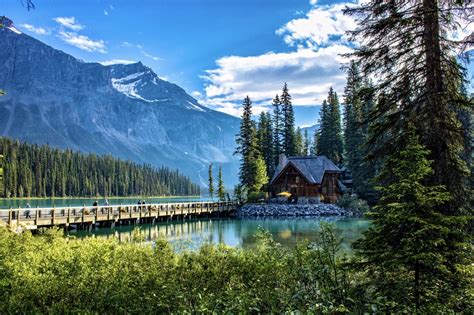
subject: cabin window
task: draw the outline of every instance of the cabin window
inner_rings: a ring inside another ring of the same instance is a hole
[[[297,175],[295,180],[297,185],[298,184],[300,183],[300,177],[298,176]]]

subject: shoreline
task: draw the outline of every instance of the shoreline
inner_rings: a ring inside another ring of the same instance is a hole
[[[154,199],[177,198],[203,198],[203,196],[193,195],[191,196],[111,196],[107,197],[103,196],[94,196],[84,197],[86,196],[78,197],[73,196],[61,197],[25,197],[19,198],[21,197],[9,198],[0,198],[0,201],[26,200],[55,200],[78,199],[112,199],[110,200],[117,199],[134,199],[138,198],[145,199]]]

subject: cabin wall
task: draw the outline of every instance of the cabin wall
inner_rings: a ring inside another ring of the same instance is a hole
[[[323,179],[323,183],[320,185],[308,183],[305,179],[297,170],[290,166],[285,173],[281,175],[278,179],[272,186],[272,195],[275,196],[279,193],[286,191],[299,197],[316,197],[323,196],[323,202],[328,203],[335,203],[341,195],[338,189],[337,182],[339,174],[337,173],[326,173]]]
[[[321,188],[321,191],[324,197],[324,202],[327,203],[335,203],[341,196],[341,195],[338,188],[338,178],[339,174],[337,173],[326,173],[324,176]]]

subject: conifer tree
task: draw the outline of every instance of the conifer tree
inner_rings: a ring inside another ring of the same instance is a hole
[[[218,192],[217,190],[219,200],[222,201],[226,200],[225,199],[225,189],[223,179],[222,170],[222,166],[219,167],[218,180]]]
[[[342,161],[343,149],[343,143],[340,112],[339,103],[337,95],[331,87],[329,91],[327,100],[323,101],[320,117],[320,127],[318,137],[318,155],[325,155],[330,159],[337,164]]]
[[[255,180],[252,187],[251,188],[253,192],[260,192],[264,186],[268,183],[268,176],[266,171],[267,167],[266,167],[264,159],[260,156],[258,156],[255,161],[254,167],[255,169]]]
[[[262,112],[259,117],[258,127],[257,130],[257,134],[258,148],[267,166],[267,173],[272,174],[274,170],[274,160],[273,143],[272,138],[273,140],[273,134],[271,118],[270,114]]]
[[[465,311],[462,297],[467,295],[469,279],[466,266],[471,263],[472,248],[466,241],[463,232],[469,221],[462,217],[440,215],[436,208],[452,199],[444,186],[426,184],[426,180],[432,173],[431,162],[427,160],[429,153],[419,142],[413,132],[407,132],[406,144],[403,149],[390,155],[386,160],[383,168],[377,179],[381,196],[378,204],[369,216],[373,219],[371,226],[364,234],[364,238],[354,244],[357,253],[361,258],[361,265],[370,276],[368,280],[371,287],[369,291],[374,292],[373,300],[379,300],[382,307],[379,311],[383,313],[444,313],[448,308]],[[455,266],[450,257],[457,257]]]
[[[313,140],[311,144],[310,151],[310,155],[317,156],[318,154],[318,146],[319,140],[318,142],[319,134],[319,129],[315,129],[314,133],[313,134]]]
[[[284,152],[287,156],[291,156],[296,154],[295,140],[295,128],[294,113],[292,105],[291,96],[289,92],[287,84],[285,82],[280,99],[282,105],[283,123],[283,148]]]
[[[308,134],[308,130],[306,129],[305,128],[304,135],[303,150],[303,154],[301,155],[308,156],[310,153],[311,141]]]
[[[280,154],[284,152],[283,143],[284,135],[282,105],[278,93],[272,101],[273,111],[273,121],[272,119],[273,125],[273,155],[274,153],[273,169],[278,163]]]
[[[344,93],[344,126],[345,164],[352,173],[354,190],[359,193],[364,190],[365,179],[363,175],[365,166],[364,159],[364,149],[367,136],[364,132],[365,129],[363,125],[364,117],[362,95],[362,80],[356,63],[352,61],[347,70],[347,81]]]
[[[209,194],[212,200],[213,200],[214,191],[213,176],[212,164],[211,162],[208,168],[208,188]]]
[[[303,153],[304,149],[304,141],[302,132],[300,127],[299,126],[296,128],[295,135],[295,153],[299,156],[306,155]]]
[[[374,125],[371,140],[373,158],[382,158],[386,155],[401,150],[406,136],[401,131],[404,124],[412,123],[420,136],[420,141],[430,152],[430,157],[434,162],[434,171],[428,180],[434,184],[445,185],[454,198],[439,211],[452,214],[465,212],[470,194],[466,179],[470,172],[460,157],[463,149],[463,141],[461,125],[456,115],[456,110],[468,106],[458,87],[464,76],[456,59],[459,50],[472,44],[472,36],[454,42],[449,35],[461,28],[461,21],[473,23],[474,7],[469,1],[448,1],[424,0],[415,2],[405,1],[371,1],[346,9],[345,13],[359,17],[358,27],[350,33],[351,39],[360,43],[353,54],[361,66],[361,71],[367,75],[377,75],[377,81],[374,87],[377,95],[384,95],[383,107],[377,106],[371,116]],[[406,100],[404,106],[398,106],[402,100]],[[391,135],[380,140],[380,135]]]
[[[236,138],[237,147],[235,153],[241,155],[241,162],[239,174],[240,184],[245,188],[249,189],[254,186],[255,178],[255,163],[258,156],[259,156],[258,143],[255,124],[252,120],[252,103],[248,95],[243,102],[243,111],[240,128],[240,131]]]

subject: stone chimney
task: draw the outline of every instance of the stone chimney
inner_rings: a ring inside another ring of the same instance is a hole
[[[282,154],[279,155],[279,166],[283,167],[286,164],[287,160],[286,155],[282,153]]]

